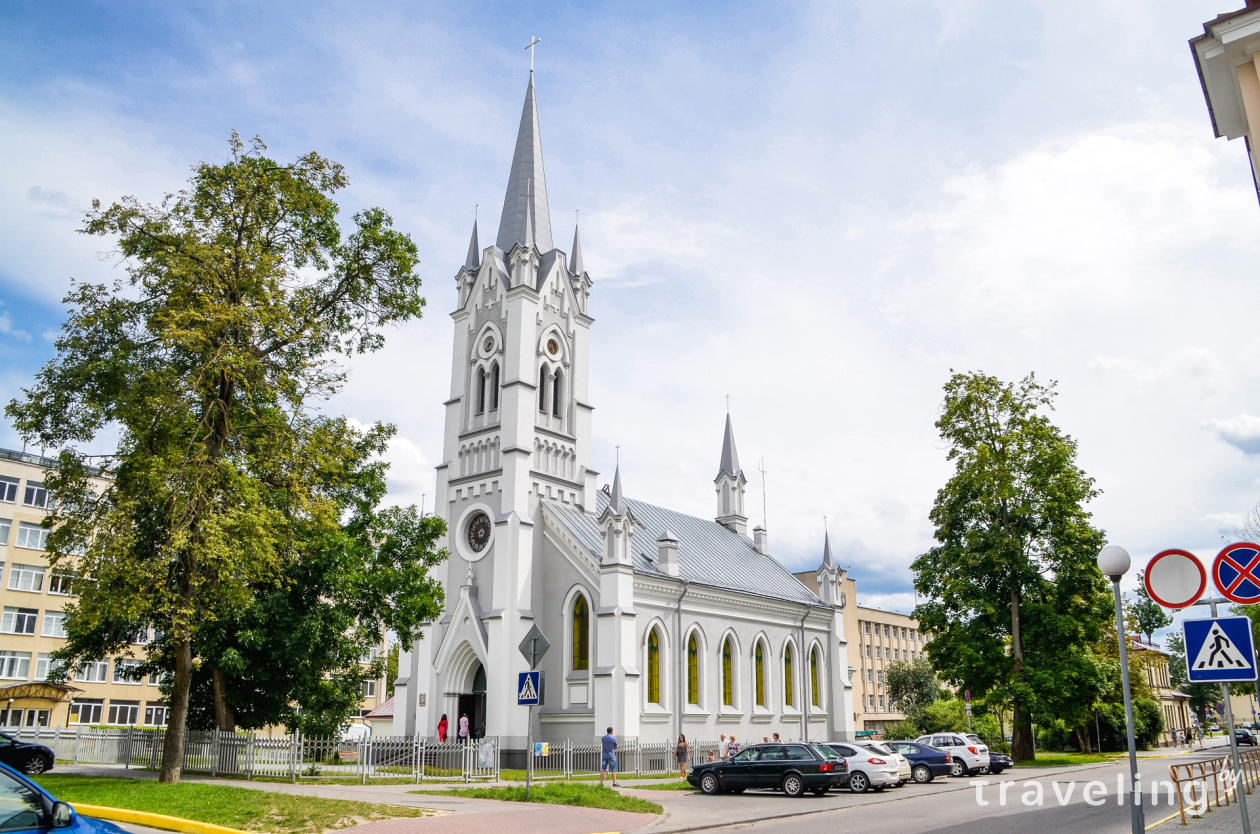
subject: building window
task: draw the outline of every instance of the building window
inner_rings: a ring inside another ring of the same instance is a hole
[[[97,661],[85,662],[78,668],[75,678],[76,682],[103,683],[108,682],[109,666],[108,658]]]
[[[890,628],[886,623],[883,627],[883,637],[890,637]]]
[[[648,701],[659,705],[661,701],[660,694],[660,664],[659,641],[656,629],[654,627],[649,633],[647,652],[648,684]]]
[[[872,658],[872,648],[868,643],[865,647],[866,658]]]
[[[688,676],[687,680],[688,704],[698,705],[699,685],[698,662],[698,649],[695,633],[689,636],[687,647],[687,666]]]
[[[5,606],[0,617],[0,632],[12,634],[31,635],[35,634],[35,625],[38,618],[38,609],[30,609]]]
[[[28,481],[25,490],[23,503],[27,506],[48,509],[52,507],[52,502],[50,502],[47,490],[42,483]]]
[[[879,694],[878,701],[879,709],[882,711],[884,708],[884,696]]]
[[[107,718],[107,723],[113,725],[133,725],[138,723],[138,719],[139,707],[138,703],[124,703],[111,702],[108,709]]]
[[[47,637],[55,637],[62,638],[66,637],[65,624],[66,616],[64,612],[56,611],[46,611],[44,615],[43,625],[41,635]]]
[[[755,646],[754,656],[755,694],[755,701],[757,706],[765,706],[764,668],[763,647],[759,641]]]
[[[875,695],[869,695],[868,700],[869,708],[874,710],[875,702],[874,704],[875,699]]]
[[[140,666],[141,662],[136,659],[127,659],[119,658],[114,661],[114,667],[113,682],[118,684],[137,685],[142,685],[142,676],[130,672]]]
[[[907,630],[905,627],[901,627],[901,639],[905,640],[906,638],[907,640]]]
[[[724,706],[733,706],[733,682],[732,667],[733,663],[731,641],[729,637],[723,642],[722,653],[722,702]]]
[[[915,629],[911,629],[909,633],[910,634],[910,638],[911,642],[916,641],[916,633]]]
[[[39,653],[37,656],[35,672],[33,680],[38,681],[45,681],[48,677],[52,666],[51,653]]]
[[[498,364],[496,362],[492,367],[490,379],[490,407],[493,412],[499,410],[500,396],[500,372]]]
[[[72,589],[74,574],[70,572],[62,572],[54,571],[49,578],[48,593],[56,595],[72,595]]]
[[[30,727],[47,727],[50,719],[50,710],[44,709],[18,709],[8,710],[0,710],[0,725],[15,727],[25,726]]]
[[[476,411],[476,415],[485,413],[486,397],[487,376],[484,369],[479,369],[477,373]]]
[[[867,682],[873,682],[873,670],[867,668],[866,673]]]
[[[545,414],[547,410],[547,384],[549,377],[546,367],[542,367],[539,372],[538,393],[538,411]]]
[[[0,651],[0,678],[15,680],[24,680],[28,679],[31,654],[30,652]]]
[[[8,590],[35,592],[42,592],[45,570],[43,566],[34,565],[14,564],[11,569]]]
[[[16,545],[20,548],[39,550],[44,550],[46,541],[49,531],[38,524],[27,522],[20,522]]]
[[[810,653],[811,700],[813,706],[820,706],[819,665],[818,652],[815,647]]]
[[[19,484],[19,480],[15,478],[0,476],[0,501],[7,503],[15,503]]]
[[[364,697],[375,697],[377,680],[363,680],[361,687],[361,695]]]
[[[875,650],[875,659],[882,659],[882,647],[876,645]]]
[[[883,671],[876,671],[876,682],[881,685],[883,684]]]
[[[893,649],[894,656],[894,660],[900,660],[901,656],[900,649]]]
[[[786,706],[794,706],[793,654],[791,645],[790,644],[785,647],[784,662],[784,701]]]
[[[871,632],[870,624],[871,623],[868,622],[864,623],[865,629],[865,633],[869,635]]]
[[[573,671],[584,671],[589,669],[589,607],[584,595],[578,595],[573,605],[572,618],[572,635],[573,639],[572,654]]]
[[[75,701],[71,703],[69,713],[69,724],[97,724],[101,723],[103,708],[103,701],[99,700],[85,701]]]
[[[553,378],[552,389],[552,415],[558,418],[561,414],[562,373],[558,368]]]
[[[148,681],[150,686],[161,686],[166,680],[168,676],[168,673],[164,671],[149,674]]]
[[[145,713],[144,724],[150,726],[166,726],[169,714],[169,708],[164,705],[150,705],[145,707]]]
[[[9,540],[12,522],[11,519],[0,519],[0,545],[7,545]]]

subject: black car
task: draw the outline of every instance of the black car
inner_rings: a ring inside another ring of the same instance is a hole
[[[1235,739],[1237,744],[1244,745],[1248,745],[1257,746],[1257,737],[1252,731],[1241,728],[1235,729]]]
[[[747,789],[781,790],[790,797],[798,797],[808,790],[821,797],[834,787],[844,787],[848,780],[847,764],[837,754],[821,745],[798,743],[764,743],[746,748],[730,760],[703,763],[694,767],[687,776],[689,783],[709,795],[725,791],[740,793]]]
[[[916,783],[927,783],[937,776],[948,776],[952,767],[951,755],[947,752],[927,745],[911,741],[888,741],[883,743],[909,760],[912,770],[912,777]]]
[[[989,756],[989,773],[994,774],[1000,774],[1005,770],[1013,767],[1013,761],[1009,756],[1002,754],[990,751]]]
[[[20,741],[4,733],[0,733],[0,762],[20,772],[31,775],[36,775],[51,769],[56,761],[53,750],[43,745]]]

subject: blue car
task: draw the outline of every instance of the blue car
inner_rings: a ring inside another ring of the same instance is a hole
[[[0,831],[5,834],[46,832],[55,829],[66,834],[128,834],[125,830],[112,823],[78,815],[69,804],[58,800],[39,786],[7,766],[0,764]]]
[[[913,780],[920,784],[930,782],[937,776],[949,776],[952,766],[951,755],[947,752],[921,743],[910,741],[889,741],[883,743],[908,760],[911,766]]]

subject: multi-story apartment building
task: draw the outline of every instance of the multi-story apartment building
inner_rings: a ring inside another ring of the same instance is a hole
[[[882,732],[885,725],[904,720],[905,715],[894,709],[888,698],[885,677],[888,663],[915,660],[923,656],[928,637],[919,630],[917,622],[909,616],[857,604],[856,582],[845,571],[842,580],[842,598],[845,636],[848,642],[848,665],[853,684],[854,726],[856,731]],[[816,573],[804,572],[793,574],[808,587],[817,591]]]
[[[1135,638],[1132,644],[1135,656],[1145,658],[1145,671],[1147,682],[1160,704],[1164,720],[1164,730],[1160,738],[1161,744],[1171,744],[1173,739],[1172,733],[1177,730],[1188,730],[1192,724],[1192,717],[1189,705],[1189,696],[1174,687],[1169,676],[1170,655],[1157,646],[1143,642]]]
[[[0,644],[0,726],[130,725],[164,727],[169,713],[155,676],[134,680],[124,678],[124,670],[141,662],[148,636],[138,634],[129,656],[109,657],[81,666],[62,684],[47,682],[52,652],[64,644],[64,606],[73,597],[75,577],[71,571],[51,570],[43,548],[48,531],[40,525],[51,506],[44,484],[45,472],[57,461],[29,453],[0,449]],[[385,678],[365,682],[360,717],[385,702]]]

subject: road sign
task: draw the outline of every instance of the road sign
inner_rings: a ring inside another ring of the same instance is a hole
[[[550,643],[535,623],[519,645],[519,650],[529,664],[531,670],[536,669],[538,664],[549,649]]]
[[[1165,608],[1180,609],[1189,607],[1201,597],[1207,586],[1207,571],[1194,555],[1184,550],[1170,549],[1159,553],[1148,563],[1144,576],[1144,583],[1150,598]]]
[[[965,690],[965,699],[968,704],[970,704],[971,700],[971,694],[969,690]]]
[[[1220,552],[1213,563],[1212,573],[1214,581],[1223,596],[1237,604],[1251,604],[1260,603],[1260,545],[1245,542],[1229,545]]]
[[[1238,616],[1183,621],[1183,631],[1190,683],[1219,683],[1256,680],[1257,676],[1254,660],[1251,622],[1250,618]]]
[[[544,683],[543,672],[539,671],[519,672],[518,685],[518,705],[531,706],[537,706],[544,703]]]

